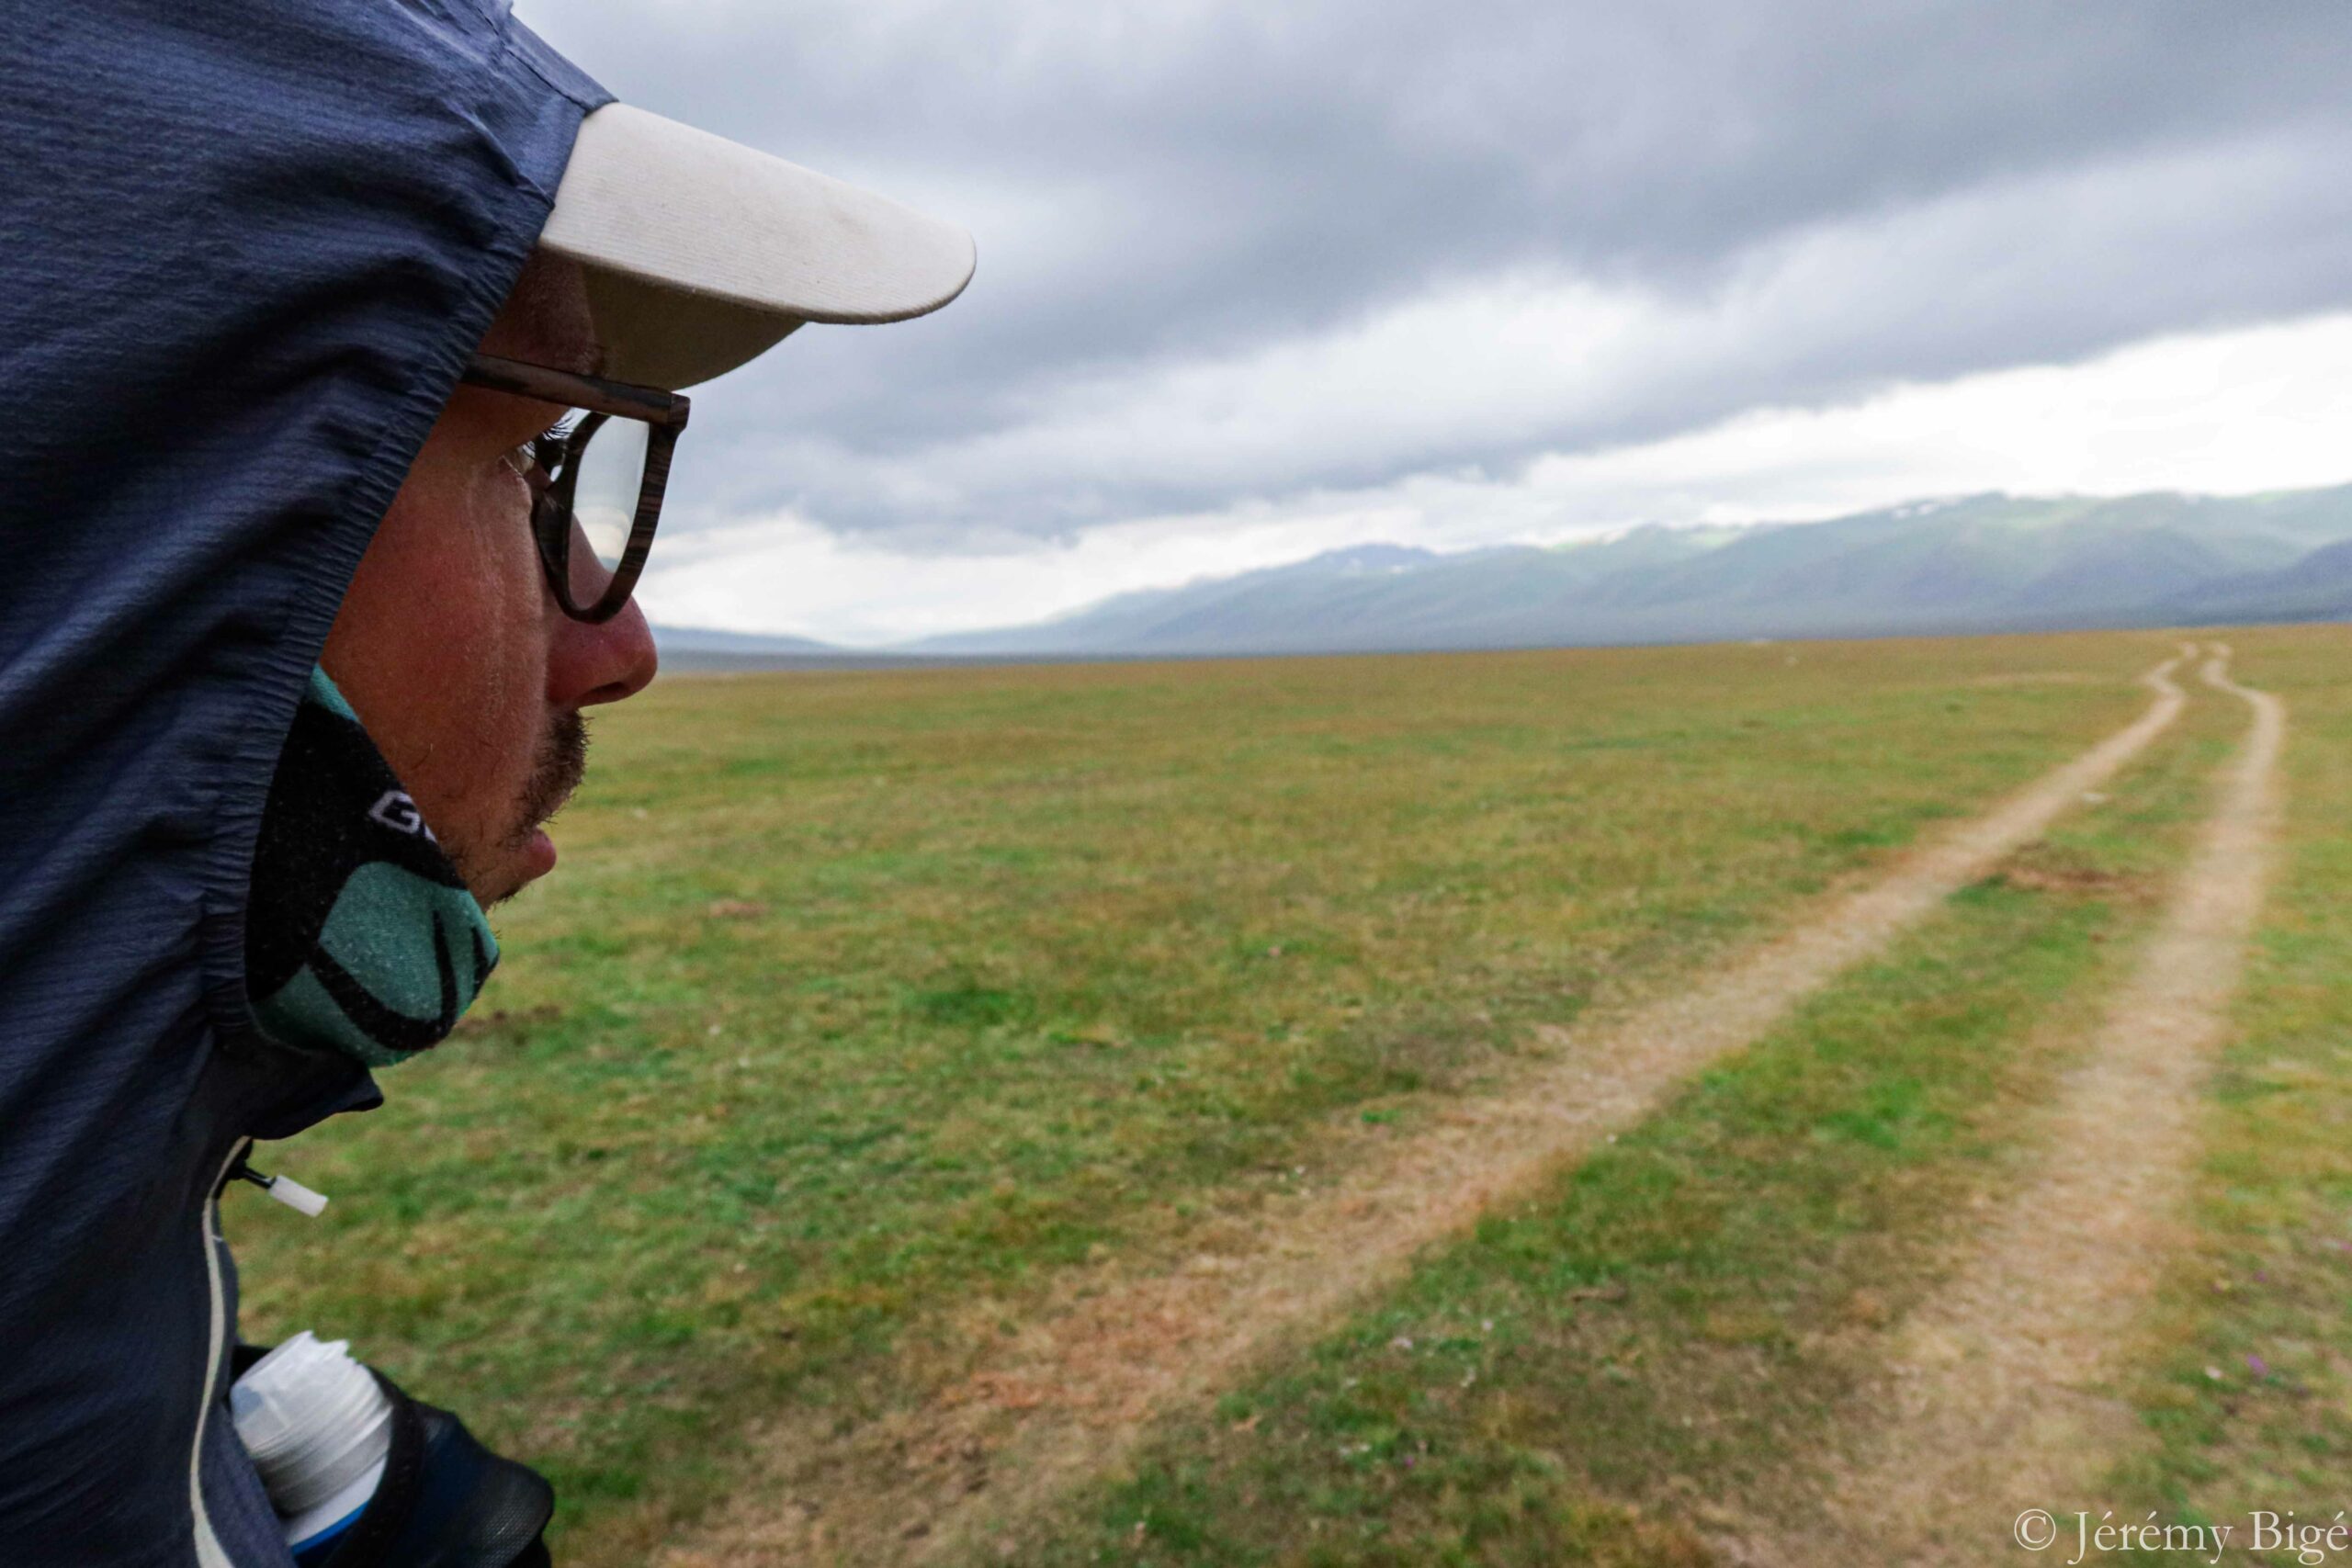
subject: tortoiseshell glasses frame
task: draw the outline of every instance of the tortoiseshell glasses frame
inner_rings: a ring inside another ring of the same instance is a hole
[[[691,402],[680,394],[477,353],[461,377],[462,383],[580,411],[583,417],[558,440],[543,436],[529,479],[534,492],[532,531],[550,590],[565,615],[593,625],[610,620],[628,603],[650,550],[678,436],[687,424]],[[616,417],[647,426],[645,455],[626,545],[611,565],[597,559],[575,517],[574,500],[583,455],[597,431]]]

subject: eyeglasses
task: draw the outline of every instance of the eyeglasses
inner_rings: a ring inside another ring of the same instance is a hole
[[[677,437],[688,423],[689,399],[674,393],[477,353],[461,378],[463,383],[566,407],[573,412],[537,441],[528,479],[534,492],[532,529],[548,581],[559,606],[572,619],[592,624],[610,620],[628,603],[651,547]]]

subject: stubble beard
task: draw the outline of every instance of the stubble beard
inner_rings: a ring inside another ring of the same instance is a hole
[[[526,852],[534,835],[561,809],[583,778],[587,762],[588,733],[585,720],[577,709],[559,711],[549,720],[536,754],[532,772],[516,798],[511,830],[494,846],[498,859],[503,863]],[[479,886],[469,854],[452,855],[462,878],[471,886]],[[486,902],[494,905],[513,897],[525,884],[519,883],[492,896]]]

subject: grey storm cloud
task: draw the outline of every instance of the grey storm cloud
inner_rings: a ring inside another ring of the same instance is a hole
[[[681,513],[705,524],[791,504],[831,529],[890,531],[910,542],[1063,534],[1094,521],[1380,479],[1437,465],[1505,471],[1532,455],[1667,434],[1753,407],[1846,398],[1887,381],[2080,357],[2148,334],[2289,316],[2352,300],[2352,13],[2334,4],[1754,4],[1752,0],[1668,0],[1639,6],[1415,0],[1090,6],[967,4],[656,5],[648,0],[524,0],[523,16],[625,99],[903,197],[975,229],[982,267],[967,297],[934,319],[882,329],[811,329],[724,384],[680,469]],[[1636,293],[1702,318],[1734,298],[1751,314],[1682,357],[1523,417],[1336,434],[1229,462],[1207,448],[1154,452],[1149,430],[1057,454],[1057,421],[1188,367],[1343,332],[1436,293],[1521,274]]]

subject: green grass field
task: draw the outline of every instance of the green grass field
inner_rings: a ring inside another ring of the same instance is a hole
[[[1014,1320],[1073,1264],[1152,1252],[1348,1125],[1403,1120],[1507,1074],[1536,1028],[1667,989],[1832,886],[2078,751],[2146,706],[2132,681],[2172,639],[2114,636],[670,680],[599,720],[590,784],[560,824],[557,876],[496,916],[507,962],[459,1038],[386,1078],[387,1108],[319,1130],[269,1157],[335,1200],[318,1222],[232,1200],[252,1338],[309,1326],[339,1337],[557,1481],[566,1561],[638,1562],[740,1479],[753,1424],[777,1408],[874,1409],[923,1377],[929,1333],[978,1301]],[[2059,873],[1980,886],[1526,1211],[1499,1215],[1302,1356],[1152,1437],[1142,1461],[1077,1504],[1039,1562],[1699,1561],[1706,1500],[1763,1497],[1868,1361],[1870,1331],[1931,1281],[1939,1227],[2000,1179],[2011,1110],[2041,1093],[2148,909],[2239,717],[2207,701],[2038,853]],[[2116,1490],[2208,1507],[2344,1464],[2346,1222],[2344,897],[2352,862],[2333,839],[2352,763],[2352,708],[2331,687],[2348,639],[2318,628],[2241,636],[2240,677],[2289,696],[2293,844],[2237,1053],[2216,1097],[2202,1254],[2166,1299],[2181,1366],[2150,1373],[2160,1440]],[[2275,1289],[2217,1293],[2196,1283],[2258,1258]]]

